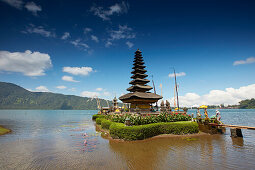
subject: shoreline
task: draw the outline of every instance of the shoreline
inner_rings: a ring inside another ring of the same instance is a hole
[[[99,125],[95,124],[96,130],[97,131],[102,132],[101,135],[104,139],[108,139],[109,141],[118,143],[129,142],[134,142],[132,143],[139,142],[145,142],[147,141],[160,139],[165,138],[182,138],[188,140],[190,139],[193,140],[192,138],[196,137],[205,136],[210,136],[212,135],[204,132],[199,131],[198,133],[194,134],[185,134],[181,135],[169,134],[162,134],[145,139],[141,140],[136,140],[132,141],[120,139],[116,139],[112,138],[109,132],[109,130],[105,129],[102,128],[101,125]]]
[[[11,132],[11,130],[3,127],[3,126],[0,125],[0,136]]]

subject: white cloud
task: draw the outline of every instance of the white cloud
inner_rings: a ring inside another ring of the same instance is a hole
[[[75,41],[71,41],[70,43],[77,47],[80,47],[86,50],[90,47],[85,43],[83,43],[82,44],[81,39],[76,39]]]
[[[32,52],[29,50],[24,51],[26,52],[14,52],[4,51],[0,51],[0,71],[14,72],[18,72],[22,73],[27,76],[40,76],[45,75],[45,70],[51,67],[52,67],[52,65],[50,57],[48,54],[37,52]]]
[[[98,97],[100,94],[97,92],[83,91],[81,94],[82,97],[93,97],[91,98],[95,97]]]
[[[30,13],[31,11],[33,15],[37,16],[37,12],[43,11],[42,10],[41,6],[35,4],[33,1],[29,2],[26,3],[24,7],[23,4],[24,6],[24,2],[21,0],[0,0],[15,8],[22,10],[23,8],[23,7],[27,9]]]
[[[21,0],[0,0],[2,1],[13,7],[14,7],[18,9],[22,9],[23,7],[23,1]]]
[[[91,35],[91,39],[96,42],[98,43],[99,41],[98,37],[94,35]]]
[[[110,47],[112,44],[112,42],[108,41],[107,41],[105,45],[105,47]]]
[[[110,96],[112,94],[110,92],[106,91],[104,91],[103,94],[105,96]]]
[[[84,34],[86,34],[93,31],[91,30],[93,29],[86,27],[88,28],[84,28]]]
[[[76,91],[76,88],[70,88],[69,90],[73,92]]]
[[[248,58],[245,60],[234,61],[233,65],[236,66],[234,65],[248,64],[255,63],[255,57],[252,57]]]
[[[75,75],[81,75],[85,76],[90,75],[88,74],[94,70],[90,67],[63,67],[63,70],[61,71],[65,72]]]
[[[110,40],[128,39],[132,39],[136,37],[136,35],[137,34],[133,33],[133,29],[129,27],[126,25],[119,25],[119,29],[117,30],[111,30],[110,33]]]
[[[104,20],[110,20],[110,16],[116,14],[118,14],[127,13],[129,6],[127,3],[123,2],[121,3],[117,3],[114,5],[110,6],[108,10],[106,10],[102,7],[94,7],[96,6],[91,7],[90,11],[94,13],[94,15],[98,16],[99,17]]]
[[[29,26],[25,31],[22,31],[22,33],[33,33],[38,34],[45,37],[56,37],[56,34],[54,32],[47,30],[42,26],[37,26],[37,27],[32,24],[30,24],[30,28]]]
[[[134,44],[128,41],[127,40],[126,45],[130,48],[131,48],[135,45]]]
[[[181,73],[176,73],[176,77],[186,76],[186,73],[184,72],[179,72]],[[172,78],[175,77],[174,73],[170,73],[168,76]]]
[[[43,11],[42,10],[41,6],[36,5],[34,2],[28,2],[27,4],[26,2],[25,8],[29,11],[33,13],[33,14],[37,16],[37,12]]]
[[[102,91],[104,89],[102,88],[96,88],[96,91]]]
[[[61,38],[62,39],[64,40],[70,38],[70,33],[69,32],[65,32]]]
[[[69,76],[64,76],[63,75],[62,80],[72,82],[80,82],[75,80],[74,81],[73,77]]]
[[[243,86],[237,89],[231,88],[227,88],[224,90],[212,90],[207,94],[205,94],[201,96],[195,93],[188,93],[183,96],[179,96],[180,107],[181,106],[187,106],[189,107],[195,105],[204,105],[202,104],[209,105],[217,105],[222,104],[229,105],[238,104],[239,101],[246,99],[255,98],[255,84],[250,84],[252,85],[244,86]],[[169,101],[171,101],[171,104],[173,104],[173,98]]]
[[[111,30],[109,31],[110,35],[110,36],[107,40],[106,44],[105,45],[106,47],[110,47],[111,46],[113,41],[123,39],[132,39],[136,37],[136,34],[132,31],[134,30],[126,25],[119,25],[118,30]],[[128,42],[125,43],[129,46],[130,49],[134,44],[128,41]]]
[[[37,88],[36,86],[36,91],[39,92],[50,92],[47,87],[43,86],[38,86]]]
[[[64,86],[58,86],[55,88],[62,89],[66,89],[68,87]]]

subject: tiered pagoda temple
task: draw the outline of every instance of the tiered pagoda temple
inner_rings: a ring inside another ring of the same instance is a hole
[[[137,108],[138,108],[142,111],[149,111],[151,107],[151,104],[157,102],[160,98],[161,100],[162,96],[149,92],[152,88],[152,87],[146,84],[150,82],[150,80],[146,79],[147,76],[145,68],[142,55],[140,50],[138,49],[135,53],[134,62],[133,66],[134,65],[131,78],[133,79],[129,84],[133,85],[127,89],[130,93],[124,95],[118,98],[124,103],[131,103],[131,111]]]

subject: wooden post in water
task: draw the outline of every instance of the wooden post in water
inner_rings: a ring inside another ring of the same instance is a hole
[[[230,128],[231,136],[232,137],[236,137],[234,138],[239,137],[243,137],[241,129],[235,128]]]

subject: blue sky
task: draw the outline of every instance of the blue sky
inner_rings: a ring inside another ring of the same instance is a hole
[[[50,1],[0,0],[0,81],[12,82],[32,91],[46,91],[83,96],[92,96],[96,95],[102,98],[112,99],[116,93],[117,98],[122,94],[127,93],[126,89],[130,80],[133,57],[137,48],[141,49],[147,67],[149,78],[153,75],[157,92],[160,93],[159,85],[163,84],[163,93],[164,99],[168,99],[173,103],[173,95],[174,79],[168,75],[173,72],[172,67],[182,76],[177,77],[179,87],[180,101],[181,105],[191,106],[198,104],[233,104],[243,99],[255,97],[255,81],[254,77],[255,69],[255,22],[254,1],[239,1],[235,0],[229,1],[193,1],[189,0],[171,1],[62,1]]]

